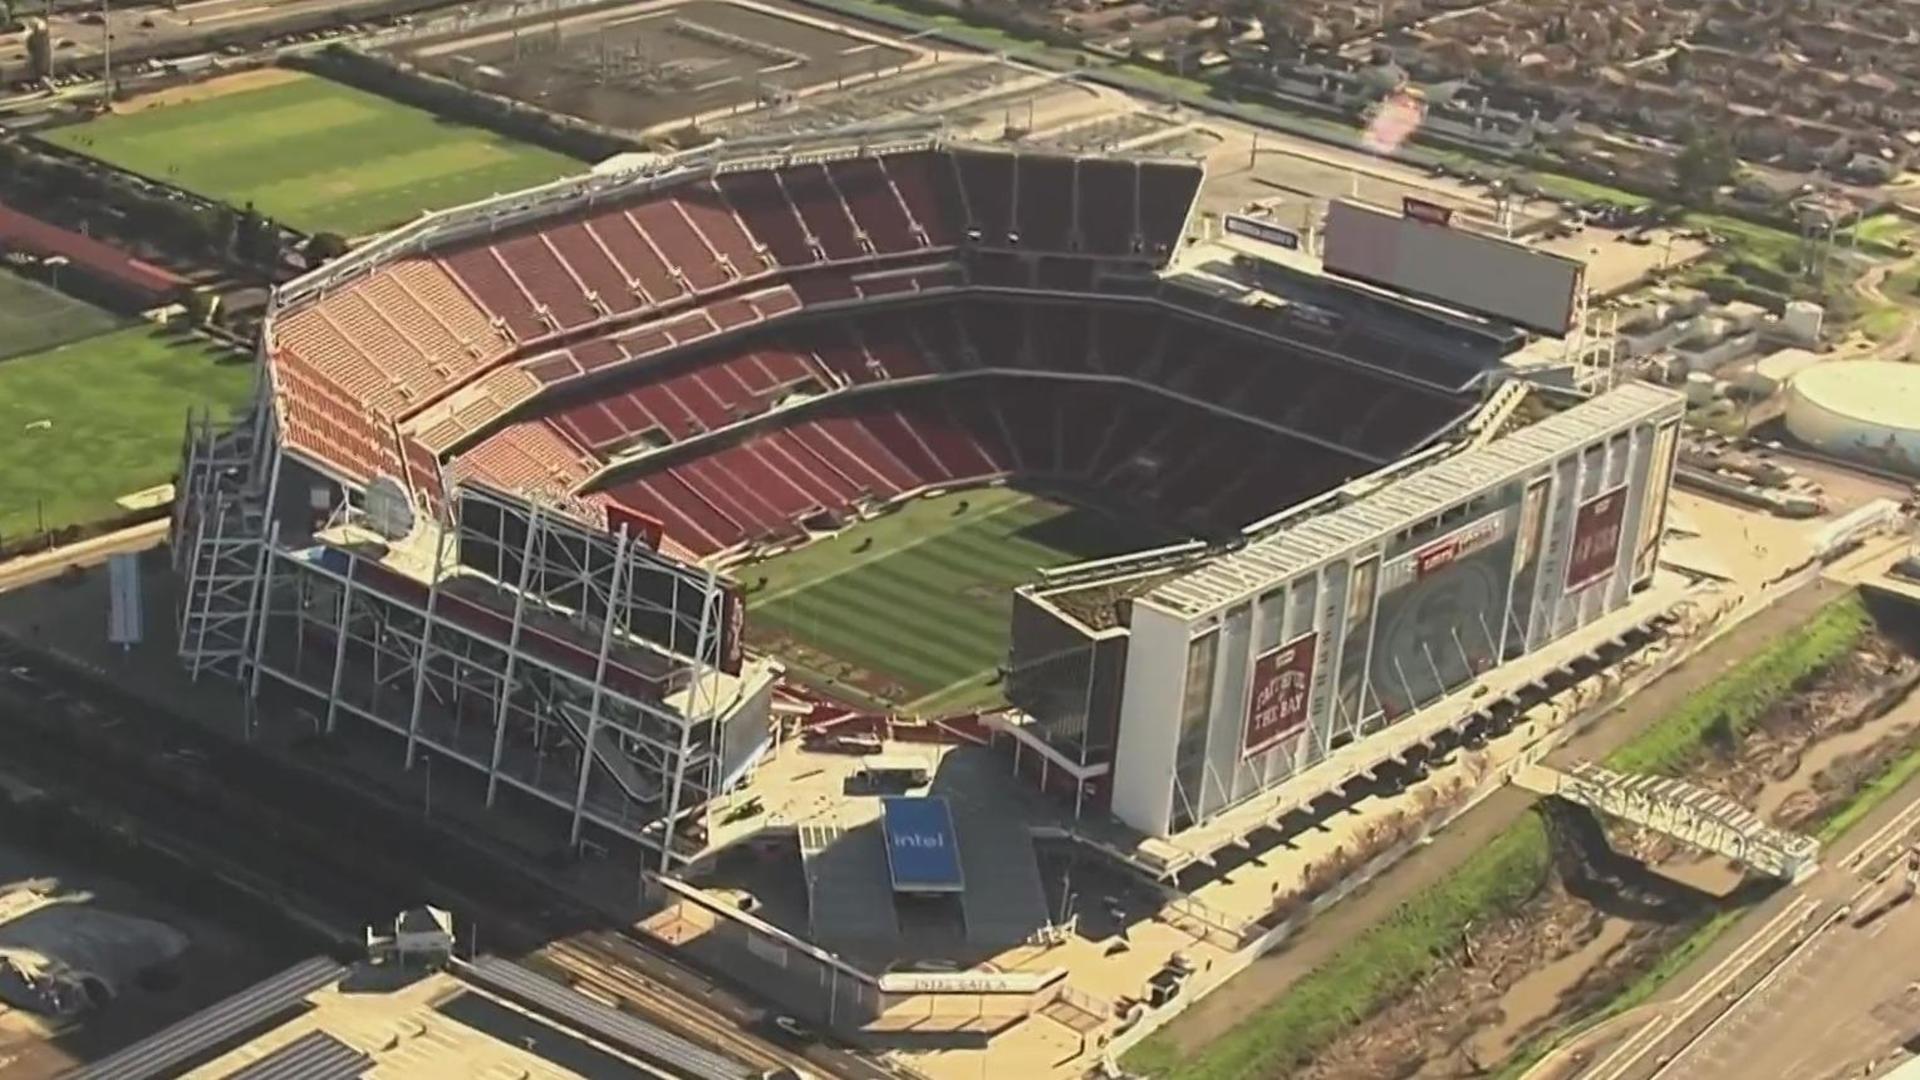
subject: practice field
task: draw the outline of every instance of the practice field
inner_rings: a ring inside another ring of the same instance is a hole
[[[1164,536],[1143,534],[1140,526],[1008,488],[988,488],[915,500],[884,516],[798,550],[735,571],[749,587],[748,640],[782,659],[798,678],[851,700],[928,714],[986,705],[1001,701],[994,673],[1006,656],[1013,587],[1034,578],[1035,570],[1136,549]]]
[[[240,207],[248,203],[296,230],[361,235],[410,220],[423,210],[448,207],[585,170],[582,162],[317,77],[301,74],[281,82],[182,104],[152,106],[46,132],[47,140],[128,170]]]
[[[0,451],[0,541],[36,530],[43,514],[47,529],[114,516],[116,498],[167,481],[178,466],[187,409],[209,403],[217,412],[243,404],[253,383],[252,360],[193,338],[141,326],[109,333],[0,363]]]
[[[0,360],[49,349],[57,345],[106,332],[120,325],[122,320],[110,312],[66,295],[39,283],[0,268]]]

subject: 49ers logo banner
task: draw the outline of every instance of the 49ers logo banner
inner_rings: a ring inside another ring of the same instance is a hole
[[[1251,694],[1243,745],[1243,756],[1249,757],[1269,749],[1301,728],[1307,722],[1308,696],[1316,659],[1317,633],[1310,632],[1255,658]]]

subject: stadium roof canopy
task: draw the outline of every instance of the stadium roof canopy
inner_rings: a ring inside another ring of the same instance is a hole
[[[1354,548],[1418,525],[1487,487],[1518,478],[1607,432],[1647,420],[1672,409],[1679,397],[1672,391],[1634,382],[1489,443],[1451,456],[1340,508],[1269,535],[1156,588],[1144,601],[1187,618],[1206,615],[1270,590],[1297,575]]]

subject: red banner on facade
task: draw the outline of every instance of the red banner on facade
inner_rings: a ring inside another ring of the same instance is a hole
[[[1627,497],[1626,485],[1621,485],[1597,496],[1580,505],[1575,515],[1571,552],[1567,562],[1566,587],[1568,592],[1581,590],[1609,576],[1615,568],[1620,548]]]
[[[1249,757],[1269,749],[1304,726],[1308,718],[1308,694],[1313,676],[1317,650],[1317,633],[1310,632],[1257,657],[1254,662],[1250,700],[1243,745],[1243,756]]]
[[[1452,534],[1419,550],[1412,556],[1416,578],[1423,578],[1498,541],[1503,534],[1501,513],[1493,513],[1457,530]]]
[[[1452,210],[1447,207],[1411,196],[1404,196],[1403,201],[1403,217],[1435,226],[1450,226]]]
[[[721,670],[728,675],[740,675],[743,661],[745,604],[743,596],[737,585],[729,584],[724,586],[722,592],[721,633],[719,652]]]

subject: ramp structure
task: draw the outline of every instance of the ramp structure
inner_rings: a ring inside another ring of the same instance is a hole
[[[1799,880],[1816,869],[1820,847],[1816,839],[1775,828],[1731,799],[1677,779],[1621,773],[1590,762],[1581,762],[1564,771],[1544,764],[1529,765],[1514,775],[1515,784],[1540,794],[1559,797],[1601,813],[1666,834],[1685,843],[1733,859],[1764,874],[1791,881]]]

